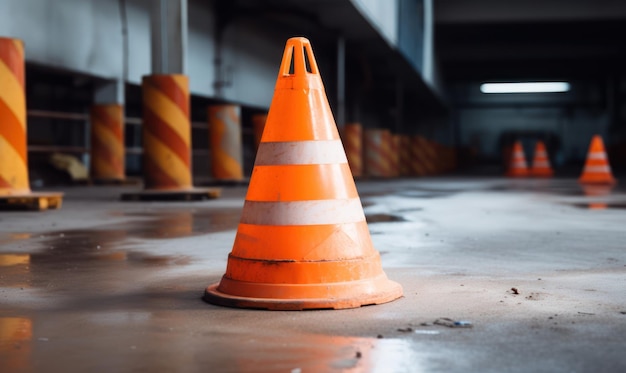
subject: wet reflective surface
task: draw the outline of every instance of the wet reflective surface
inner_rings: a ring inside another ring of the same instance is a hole
[[[215,372],[520,372],[625,371],[626,338],[626,257],[624,231],[626,195],[621,187],[583,189],[574,179],[512,181],[504,179],[442,178],[438,179],[360,182],[358,186],[374,244],[380,253],[387,276],[403,285],[405,297],[389,304],[337,311],[275,312],[222,308],[201,301],[204,288],[224,275],[246,189],[225,190],[223,199],[194,203],[118,203],[120,188],[79,188],[68,190],[63,209],[51,212],[0,212],[0,372],[210,371]],[[451,328],[433,323],[440,318],[470,321],[474,328]]]

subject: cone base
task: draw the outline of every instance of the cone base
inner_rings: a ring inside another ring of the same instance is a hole
[[[231,286],[256,289],[258,293],[311,293],[317,293],[319,289],[333,295],[327,298],[267,298],[240,296],[223,293],[218,288],[222,283],[211,284],[206,290],[203,299],[209,303],[222,306],[237,308],[246,308],[272,310],[291,310],[295,311],[304,310],[337,309],[357,308],[362,306],[386,303],[402,297],[403,293],[401,285],[390,280],[384,274],[371,279],[341,283],[319,284],[260,284],[244,283],[237,281],[223,278],[222,282],[228,282]]]
[[[617,184],[617,180],[615,178],[611,177],[601,176],[603,177],[587,177],[584,176],[578,179],[579,184],[603,185],[613,185]]]
[[[213,188],[188,188],[190,189],[170,190],[163,190],[149,189],[138,192],[125,193],[121,195],[121,200],[124,201],[197,201],[218,198],[221,194],[221,189]]]
[[[0,195],[0,210],[39,210],[58,209],[61,207],[63,198],[63,193],[53,192],[26,192],[24,193],[19,193],[4,195]]]

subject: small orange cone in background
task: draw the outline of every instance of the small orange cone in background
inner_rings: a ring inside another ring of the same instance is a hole
[[[616,180],[614,179],[601,136],[595,135],[592,139],[589,149],[587,159],[581,177],[579,178],[579,182],[585,184],[585,183],[592,184],[615,184]]]
[[[513,151],[509,163],[509,168],[505,176],[514,177],[525,177],[529,175],[529,172],[523,149],[520,141],[516,141],[514,144]]]
[[[402,286],[389,280],[382,269],[379,253],[374,249],[362,207],[309,41],[304,38],[291,38],[287,42],[265,128],[257,155],[232,252],[229,254],[226,272],[219,283],[207,287],[204,297],[205,301],[223,306],[277,310],[338,309],[389,302],[402,296]],[[289,73],[293,56],[293,74]]]
[[[535,148],[534,157],[531,170],[530,172],[532,176],[539,177],[552,177],[554,173],[550,164],[549,158],[544,143],[541,141],[537,141]]]

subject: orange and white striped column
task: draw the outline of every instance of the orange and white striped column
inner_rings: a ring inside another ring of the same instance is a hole
[[[27,162],[27,151],[25,83],[24,47],[21,40],[9,38],[0,38],[0,195],[22,194],[30,192]]]
[[[254,114],[252,116],[253,138],[254,136],[255,151],[258,150],[259,145],[261,141],[262,136],[267,118],[267,114]]]
[[[124,110],[122,104],[96,104],[91,107],[91,160],[90,168],[91,178],[95,180],[109,181],[113,180],[120,181],[125,179],[125,155],[124,132]]]
[[[213,105],[208,108],[209,128],[209,143],[211,154],[211,165],[212,175],[214,179],[226,181],[229,180],[242,180],[243,176],[241,126],[241,107],[237,105]]]
[[[361,123],[346,123],[342,132],[345,151],[352,174],[355,177],[359,177],[363,176],[363,131]]]
[[[366,129],[364,132],[364,142],[365,168],[368,175],[375,177],[390,177],[392,166],[392,159],[391,140],[390,142],[391,135],[390,131],[386,129]]]
[[[178,74],[164,75],[156,74],[143,77],[142,85],[143,95],[143,113],[144,181],[146,189],[163,190],[183,190],[192,188],[190,142],[189,95],[189,84],[187,76]]]
[[[410,151],[410,161],[411,175],[416,176],[426,176],[427,172],[424,162],[423,148],[421,142],[421,137],[417,135],[410,137],[410,144],[411,142]]]
[[[411,169],[411,140],[409,135],[400,135],[399,144],[399,176],[409,176],[412,174]]]

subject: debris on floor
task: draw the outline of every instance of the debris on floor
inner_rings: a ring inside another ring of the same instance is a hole
[[[464,321],[460,320],[458,321],[448,318],[440,318],[434,321],[434,325],[439,325],[448,327],[453,328],[472,328],[473,324],[472,323],[468,321]]]
[[[519,295],[520,293],[518,289],[514,287],[512,288],[511,289],[512,293],[515,295]]]

